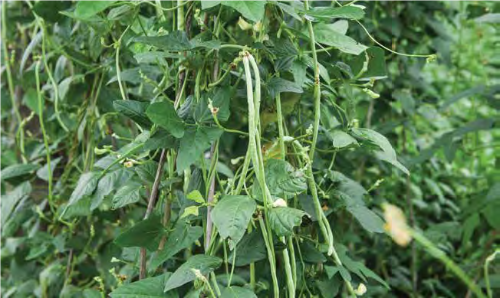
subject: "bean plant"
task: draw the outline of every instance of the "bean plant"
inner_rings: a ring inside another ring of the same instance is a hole
[[[498,111],[500,107],[499,4],[493,3],[330,1],[36,1],[2,2],[2,47],[1,260],[2,292],[5,297],[276,297],[493,297],[500,286],[498,262],[500,195]]]

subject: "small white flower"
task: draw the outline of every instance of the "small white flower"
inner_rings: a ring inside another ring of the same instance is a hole
[[[365,285],[362,283],[360,283],[357,289],[354,291],[357,296],[361,296],[366,293],[367,289]]]
[[[277,200],[273,202],[273,207],[287,207],[287,203],[284,199],[280,198],[277,199]]]
[[[133,167],[134,163],[133,162],[129,160],[129,161],[124,162],[124,166],[127,168],[129,168]]]
[[[311,123],[308,128],[306,130],[306,134],[311,135],[313,134],[313,126]]]
[[[121,260],[115,257],[112,257],[111,262],[112,263],[117,263],[121,262]]]
[[[404,214],[401,209],[393,205],[387,203],[382,206],[384,210],[384,218],[386,222],[384,228],[386,231],[397,244],[401,246],[406,246],[411,242],[412,238],[409,227],[408,226]]]

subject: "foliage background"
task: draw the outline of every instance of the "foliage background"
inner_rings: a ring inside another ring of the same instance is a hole
[[[296,296],[332,297],[349,294],[343,281],[367,285],[366,297],[471,297],[471,291],[423,248],[413,243],[403,249],[382,233],[381,204],[387,201],[403,209],[410,223],[457,263],[486,293],[483,266],[488,256],[498,248],[500,224],[500,134],[498,127],[500,102],[499,3],[492,2],[355,2],[365,7],[362,17],[310,13],[316,26],[335,23],[342,34],[315,28],[322,86],[321,124],[313,166],[322,208],[327,215],[345,268],[328,259],[303,177],[304,166],[292,145],[287,145],[287,159],[293,173],[269,168],[279,155],[276,97],[280,92],[287,135],[297,137],[304,146],[312,145],[307,130],[313,121],[314,73],[302,3],[269,2],[263,15],[249,2],[188,2],[177,8],[177,2],[120,2],[86,4],[65,2],[2,2],[2,161],[2,248],[1,252],[2,294],[6,297],[97,297],[111,293],[116,298],[128,291],[142,291],[130,285],[139,278],[140,246],[148,246],[148,278],[145,285],[149,296],[182,297],[211,294],[199,279],[163,294],[170,275],[194,255],[204,254],[210,180],[217,169],[215,200],[219,199],[238,170],[248,148],[246,136],[230,131],[248,131],[243,64],[235,60],[242,48],[218,48],[218,43],[244,45],[257,57],[263,85],[261,127],[268,177],[292,181],[277,192],[296,210],[288,226],[297,258]],[[245,235],[237,249],[233,288],[243,291],[233,297],[272,297],[273,284],[263,239],[255,233]],[[216,237],[211,254],[221,258],[209,280],[225,293],[233,262],[228,242]],[[145,214],[162,148],[167,149],[158,202],[147,227],[137,228]],[[392,163],[381,162],[379,143],[355,133],[358,127],[371,129],[387,137],[398,156]],[[147,109],[152,102],[178,102],[188,137],[177,142],[180,126],[165,120],[165,106]],[[155,264],[156,249],[164,234],[169,239],[185,227],[192,235],[177,243],[166,240],[166,250],[174,254]],[[278,255],[287,244],[274,237],[281,297],[288,297],[284,262]],[[500,267],[493,261],[489,267],[492,294],[500,287]],[[367,72],[356,78],[366,58],[352,39],[371,48]],[[263,194],[249,176],[247,193],[255,197]],[[438,54],[435,60],[398,54],[389,50],[410,54]],[[338,7],[337,2],[311,2],[312,7]],[[255,261],[257,277],[252,285],[249,261]],[[220,124],[214,123],[208,98],[213,101]],[[364,85],[363,77],[372,79],[373,86]],[[254,228],[259,231],[257,216],[253,217]],[[272,226],[275,234],[286,226]],[[313,217],[302,219],[302,209]],[[264,18],[263,27],[251,26]],[[408,168],[409,176],[397,168]],[[171,209],[171,219],[164,216]],[[177,29],[188,33],[172,33]],[[103,172],[115,160],[120,160]]]

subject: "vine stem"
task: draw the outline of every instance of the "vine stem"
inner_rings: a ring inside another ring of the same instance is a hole
[[[121,80],[121,72],[119,62],[120,52],[121,42],[123,37],[130,27],[130,25],[129,24],[118,40],[115,45],[116,47],[116,55],[115,59],[116,69],[117,78],[121,95],[123,100],[127,100],[126,95],[126,93],[123,84]]]
[[[50,148],[48,142],[48,137],[46,132],[44,123],[43,118],[43,108],[44,110],[42,94],[40,83],[40,70],[41,62],[40,60],[36,63],[35,70],[35,74],[36,86],[38,98],[38,113],[40,126],[43,137],[43,139],[46,155],[46,159],[48,171],[48,200],[51,211],[55,214],[55,210],[53,205],[53,201],[52,184],[53,184],[51,162],[51,153]]]
[[[207,252],[209,249],[212,233],[213,223],[211,215],[212,208],[211,205],[212,204],[214,200],[215,188],[215,177],[216,173],[214,172],[213,175],[209,175],[210,177],[210,185],[208,194],[207,199],[208,206],[207,207],[207,215],[205,243],[205,251]],[[215,141],[211,146],[210,156],[214,159],[214,170],[215,170],[216,161],[216,157],[214,158],[216,149],[217,145],[216,147]]]
[[[467,274],[452,260],[441,250],[434,245],[430,240],[420,233],[410,228],[409,227],[409,232],[415,241],[421,244],[430,255],[438,259],[460,279],[477,297],[482,298],[487,298],[475,282],[471,280]]]
[[[156,173],[154,182],[151,191],[146,212],[144,218],[144,220],[148,219],[153,209],[158,196],[159,188],[164,166],[166,154],[166,149],[162,149],[158,166]],[[139,279],[142,279],[146,277],[146,248],[141,247],[140,254],[140,272]]]
[[[14,85],[12,76],[12,72],[10,63],[10,59],[7,46],[7,37],[6,14],[6,9],[7,1],[2,1],[1,35],[2,39],[1,43],[4,54],[4,62],[6,71],[9,94],[13,112],[17,121],[18,125],[18,130],[16,134],[17,142],[21,144],[19,144],[20,154],[23,161],[25,164],[27,161],[24,151],[24,138],[23,121],[20,113],[16,103],[16,93],[14,90]],[[12,125],[12,133],[14,127]]]

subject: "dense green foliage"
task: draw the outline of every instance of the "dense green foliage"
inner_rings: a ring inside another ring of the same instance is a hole
[[[493,2],[412,2],[186,1],[169,2],[154,1],[2,2],[1,177],[1,290],[4,297],[338,297],[493,297],[500,294],[500,266],[494,255],[500,248],[500,54],[500,5]]]

